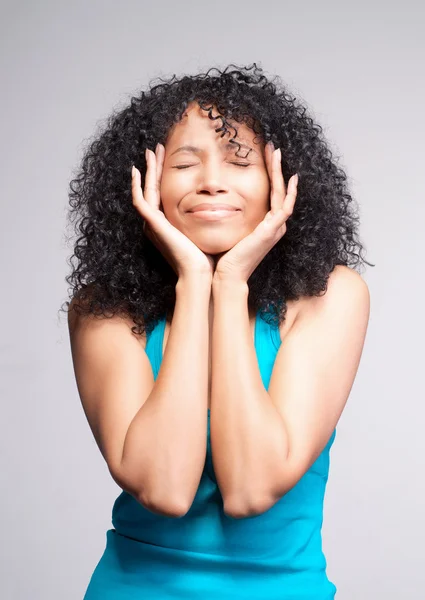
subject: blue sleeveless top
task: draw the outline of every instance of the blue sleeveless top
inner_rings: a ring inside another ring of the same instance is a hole
[[[322,549],[321,531],[323,516],[323,504],[329,468],[329,452],[335,437],[335,429],[322,453],[295,486],[267,511],[253,517],[234,519],[224,514],[222,499],[213,468],[210,440],[210,424],[208,412],[207,452],[204,470],[191,508],[183,517],[175,518],[155,514],[145,508],[124,490],[117,498],[112,509],[112,528],[106,531],[106,548],[91,577],[84,600],[179,600],[333,600],[337,589],[326,575],[327,562]],[[259,368],[264,386],[268,387],[277,351],[281,343],[278,326],[269,325],[258,312],[255,321],[255,347]],[[156,379],[161,364],[163,339],[166,322],[165,317],[157,322],[147,339],[146,350]]]

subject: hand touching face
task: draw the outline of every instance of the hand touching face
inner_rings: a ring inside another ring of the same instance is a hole
[[[221,121],[209,119],[207,112],[201,109],[197,103],[192,103],[179,123],[172,127],[165,144],[165,156],[160,185],[160,192],[162,208],[168,220],[195,243],[204,253],[215,254],[225,252],[253,231],[262,220],[270,208],[270,182],[265,159],[264,144],[255,141],[256,134],[245,125],[237,123],[238,133],[236,141],[242,145],[238,152],[238,144],[229,144],[229,135],[221,137],[215,130]],[[192,210],[203,203],[211,204],[213,209],[226,204],[233,209],[214,212]]]

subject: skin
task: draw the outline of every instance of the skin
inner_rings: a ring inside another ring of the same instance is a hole
[[[236,157],[238,145],[227,149],[229,136],[220,137],[215,131],[220,121],[208,119],[208,114],[197,105],[192,104],[182,120],[172,128],[165,144],[165,155],[160,190],[163,210],[168,220],[188,237],[205,253],[215,255],[227,251],[256,228],[270,208],[270,183],[265,158],[264,143],[255,140],[255,133],[244,124],[237,124],[238,130],[237,141],[243,146]],[[200,202],[227,203],[242,209],[235,217],[212,221],[195,219],[187,210]],[[200,148],[199,152],[183,151],[175,152],[183,145],[190,145]]]
[[[220,119],[213,120],[193,101],[188,107],[181,120],[170,129],[164,145],[158,144],[155,152],[145,151],[148,168],[145,185],[145,201],[141,192],[140,173],[136,172],[133,178],[134,204],[147,222],[154,223],[155,236],[151,238],[152,228],[145,231],[181,277],[183,264],[186,277],[207,277],[233,279],[246,281],[255,267],[286,230],[285,221],[290,216],[296,196],[296,183],[290,179],[288,189],[282,176],[280,150],[275,150],[273,145],[266,144],[246,124],[232,123],[238,131],[236,139],[241,146],[229,143],[229,139],[235,135],[234,131],[222,138],[215,130],[221,123]],[[201,202],[230,204],[240,209],[233,217],[211,220],[197,219],[188,211]],[[287,303],[287,316],[279,328],[282,341],[290,329],[302,305],[301,300]],[[210,341],[214,318],[214,300],[211,292],[208,313]],[[164,334],[163,353],[166,347],[173,315],[172,310],[168,317]],[[254,341],[255,313],[249,309],[249,327]],[[274,223],[264,228],[264,218],[271,213],[275,214]],[[150,205],[155,211],[145,213]],[[182,146],[192,147],[181,150]],[[212,116],[218,115],[215,109]]]
[[[261,260],[286,231],[286,221],[291,216],[296,199],[297,176],[290,177],[287,187],[282,175],[280,150],[272,151],[269,144],[264,147],[254,139],[254,132],[239,125],[239,140],[248,147],[259,149],[257,162],[246,167],[237,166],[233,162],[248,162],[226,151],[226,139],[216,135],[215,123],[194,104],[180,123],[176,124],[161,150],[159,144],[156,156],[148,151],[152,175],[147,175],[146,204],[142,201],[139,173],[133,176],[134,204],[153,224],[157,239],[164,248],[181,280],[180,297],[189,307],[205,288],[200,281],[211,283],[211,293],[204,300],[209,303],[209,383],[208,398],[214,468],[227,515],[259,514],[271,506],[298,481],[318,456],[328,441],[346,402],[358,364],[365,333],[369,308],[367,289],[359,276],[346,267],[338,266],[330,275],[326,294],[300,302],[296,317],[289,321],[290,328],[277,354],[268,391],[264,389],[252,343],[252,316],[247,312],[248,279]],[[226,202],[242,209],[236,216],[214,221],[194,219],[187,211],[197,204],[207,201],[214,203]],[[179,146],[188,144],[201,148],[196,152],[175,153]],[[211,280],[211,262],[208,257],[214,257],[214,272]],[[173,325],[168,346],[175,338]],[[152,215],[148,207],[156,208]],[[203,329],[203,343],[207,336]]]
[[[200,108],[197,102],[192,102],[180,121],[171,128],[164,145],[158,144],[155,151],[146,150],[147,171],[145,183],[145,200],[142,194],[140,173],[133,169],[133,193],[135,205],[149,225],[144,231],[171,264],[181,280],[211,281],[212,285],[208,303],[209,367],[208,382],[211,387],[211,348],[215,309],[214,297],[224,285],[245,286],[251,274],[267,253],[286,231],[286,221],[291,214],[296,200],[297,176],[291,177],[287,188],[282,174],[280,149],[275,150],[272,144],[266,144],[245,124],[236,123],[238,145],[228,143],[229,137],[217,135],[218,120],[210,119],[208,113]],[[205,202],[212,204],[227,204],[238,209],[231,217],[219,215],[215,220],[198,218],[190,210]],[[288,304],[286,319],[280,326],[281,340],[291,327],[302,303],[293,306]],[[251,338],[254,342],[255,314],[248,306],[248,326]],[[164,334],[163,354],[167,345],[174,309],[168,316]]]
[[[132,168],[132,202],[144,219],[144,230],[169,260],[178,275],[173,323],[156,385],[146,352],[141,352],[130,330],[132,319],[82,320],[69,326],[79,388],[88,419],[115,481],[149,509],[171,516],[183,516],[191,505],[204,468],[206,428],[205,410],[208,398],[212,398],[210,421],[214,469],[222,496],[225,514],[238,518],[264,512],[297,483],[326,445],[343,409],[357,370],[366,331],[369,308],[368,288],[358,274],[338,264],[330,275],[326,294],[306,299],[295,318],[288,321],[291,309],[287,313],[288,332],[277,354],[268,390],[264,388],[252,342],[247,309],[247,279],[268,251],[285,232],[285,220],[291,215],[297,190],[290,178],[286,192],[278,151],[272,154],[268,144],[263,150],[262,174],[266,165],[271,181],[271,193],[262,195],[261,186],[253,192],[234,169],[252,170],[232,164],[217,150],[223,140],[214,131],[214,143],[202,129],[208,122],[200,112],[190,142],[204,145],[204,153],[188,157],[196,164],[180,174],[196,171],[177,185],[177,176],[168,162],[162,179],[161,172],[164,157],[171,160],[173,136],[179,129],[179,123],[170,133],[166,146],[157,145],[158,171],[154,152],[147,151],[148,170],[143,194],[139,170]],[[196,220],[196,227],[184,211],[198,200],[218,198],[239,201],[242,213],[223,223]],[[206,316],[212,295],[214,312],[210,349],[213,379],[212,392],[207,393],[208,326]],[[189,116],[180,125],[189,132]],[[256,166],[258,177],[252,180],[260,182],[261,165]],[[217,265],[211,278],[212,256]],[[198,377],[187,378],[187,373],[198,373]],[[163,212],[160,207],[162,189]]]
[[[264,142],[246,124],[234,123],[238,131],[236,139],[241,146],[239,150],[237,145],[229,143],[229,135],[222,137],[215,131],[221,120],[210,120],[207,112],[201,109],[197,103],[191,103],[181,121],[173,126],[164,145],[165,152],[160,181],[161,208],[169,222],[191,240],[201,250],[212,258],[215,266],[219,258],[252,232],[260,224],[271,207],[270,199],[271,185]],[[235,216],[212,221],[194,218],[188,210],[201,202],[226,203],[241,209]],[[287,317],[281,328],[281,337],[293,322],[296,314],[295,306],[288,307]],[[214,317],[214,302],[211,294],[209,309],[209,321],[210,341]],[[251,335],[254,340],[255,315],[251,310],[249,316]],[[168,322],[164,333],[163,352],[166,346],[170,329]],[[191,146],[196,149],[180,149],[184,146]],[[211,363],[209,369],[209,381],[211,381]]]
[[[215,266],[220,257],[253,231],[263,220],[270,208],[270,177],[266,162],[266,150],[264,144],[253,131],[244,124],[234,123],[238,130],[237,140],[241,147],[229,143],[229,135],[222,137],[215,131],[221,120],[210,120],[207,112],[201,109],[197,103],[191,103],[181,121],[170,130],[165,145],[165,153],[160,182],[161,207],[168,221],[192,241],[206,254],[212,257]],[[194,218],[189,209],[202,202],[225,203],[241,209],[235,216],[212,221]],[[209,310],[210,333],[213,324],[214,312],[213,300],[211,295]],[[255,316],[250,312],[250,324],[253,337]],[[199,150],[178,150],[183,146],[193,146]],[[168,330],[163,338],[166,344]]]

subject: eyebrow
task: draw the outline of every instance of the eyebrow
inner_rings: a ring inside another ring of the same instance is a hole
[[[171,156],[179,152],[187,151],[189,152],[198,153],[202,152],[202,149],[192,145],[183,145],[172,152],[170,156]],[[233,148],[236,148],[236,145],[231,143],[227,143],[224,148],[225,150],[229,150]],[[253,153],[258,154],[256,150],[252,148],[250,148],[248,153]],[[239,157],[242,158],[248,158],[246,157]],[[244,149],[243,147],[240,149]]]

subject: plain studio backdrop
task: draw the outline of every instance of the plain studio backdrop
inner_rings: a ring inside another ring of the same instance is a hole
[[[424,425],[423,342],[425,333],[423,316],[424,144],[424,10],[419,1],[389,2],[188,2],[98,1],[3,2],[1,9],[2,152],[1,229],[2,316],[1,343],[1,512],[2,516],[0,596],[6,600],[80,600],[104,548],[113,502],[121,490],[112,479],[96,445],[80,404],[73,372],[66,319],[57,309],[66,298],[69,253],[64,237],[68,183],[81,158],[85,142],[114,107],[122,106],[154,77],[203,71],[213,66],[259,64],[267,74],[279,74],[292,92],[308,104],[349,177],[351,190],[360,207],[362,236],[370,263],[363,274],[371,293],[371,317],[360,367],[332,447],[330,473],[324,507],[323,542],[329,578],[338,586],[337,600],[417,600],[424,595]]]

